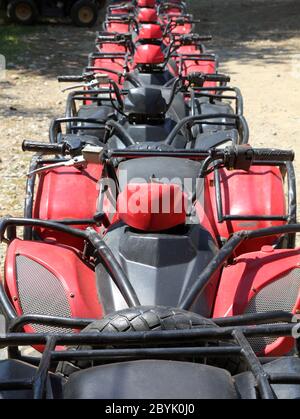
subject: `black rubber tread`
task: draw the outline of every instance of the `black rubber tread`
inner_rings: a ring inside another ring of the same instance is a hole
[[[36,6],[33,0],[13,0],[8,4],[7,9],[7,14],[8,16],[13,22],[25,25],[29,25],[33,24],[36,20],[38,16],[38,11]],[[30,6],[32,10],[32,14],[30,18],[29,19],[25,21],[18,18],[16,14],[16,7],[21,3],[26,3]]]
[[[98,17],[98,8],[94,1],[88,0],[78,0],[73,6],[71,10],[71,17],[72,21],[76,26],[81,27],[90,27],[94,26],[97,21]],[[87,24],[81,21],[79,16],[79,12],[82,7],[89,7],[93,13],[94,15],[93,19]]]
[[[205,328],[218,327],[213,321],[205,318],[195,313],[189,312],[175,308],[156,306],[140,306],[119,311],[108,315],[98,321],[93,322],[82,331],[82,333],[95,333],[138,332],[142,332],[164,330],[179,330],[197,328]],[[85,361],[79,361],[74,363],[66,362],[60,362],[57,371],[65,376],[68,376],[81,369],[85,369],[95,365],[95,362]],[[85,347],[78,347],[72,349],[89,349]]]
[[[207,327],[216,327],[214,322],[195,313],[189,312],[174,308],[164,307],[156,307],[147,306],[143,307],[137,307],[123,310],[106,316],[102,319],[93,323],[83,330],[83,332],[125,332],[142,331],[165,330],[177,330]]]

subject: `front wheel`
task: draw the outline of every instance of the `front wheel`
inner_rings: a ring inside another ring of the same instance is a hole
[[[98,10],[97,6],[94,1],[88,0],[78,0],[73,6],[71,10],[71,18],[73,22],[76,26],[83,27],[91,27],[97,22],[98,14]]]
[[[35,3],[31,0],[12,0],[7,7],[7,16],[15,22],[25,25],[30,25],[34,23],[37,17],[38,13]]]
[[[84,333],[107,333],[124,332],[124,342],[126,342],[126,332],[146,332],[168,330],[182,330],[210,328],[214,328],[218,326],[211,320],[194,313],[181,310],[177,308],[150,306],[141,306],[127,309],[110,314],[99,320],[92,323],[81,332]],[[72,363],[68,362],[61,362],[58,367],[58,371],[65,376],[69,376],[77,370],[89,368],[93,365],[95,365],[95,361],[77,361]],[[91,350],[91,347],[83,348]],[[77,349],[83,349],[81,346]],[[74,351],[77,348],[72,348]]]

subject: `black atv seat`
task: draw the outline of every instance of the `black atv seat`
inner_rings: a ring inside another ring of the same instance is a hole
[[[110,105],[102,105],[100,106],[95,103],[92,103],[94,104],[81,106],[79,110],[78,111],[78,117],[83,118],[90,118],[94,119],[105,120],[109,119],[113,116],[115,112],[114,108]]]
[[[81,107],[78,111],[78,117],[80,118],[95,119],[101,121],[106,121],[110,119],[114,116],[114,110],[112,106],[104,105],[99,106],[95,103],[89,105],[85,105]],[[88,129],[88,135],[93,136],[97,138],[101,141],[104,136],[104,124],[102,128],[96,124],[87,123],[87,125],[91,127],[95,126],[95,130]],[[87,134],[87,131],[82,130],[81,134]],[[80,125],[85,126],[82,122]]]
[[[167,105],[165,100],[160,89],[149,87],[138,87],[140,88],[130,89],[125,99],[124,105],[124,109],[125,113],[132,114],[149,115],[147,116],[158,115],[162,115],[164,116],[167,110]]]
[[[224,370],[214,367],[190,363],[154,360],[141,361],[110,364],[90,369],[72,374],[69,381],[65,387],[64,397],[68,399],[162,399],[178,400],[183,399],[238,399],[238,394],[230,374]]]
[[[230,143],[236,145],[239,143],[239,132],[235,129],[230,130],[223,130],[211,133],[204,133],[198,134],[194,146],[195,149],[200,149],[204,151],[207,151],[214,147],[220,146],[228,142],[232,142]]]

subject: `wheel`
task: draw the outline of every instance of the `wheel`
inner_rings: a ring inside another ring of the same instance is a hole
[[[91,27],[96,23],[98,16],[98,10],[97,6],[93,1],[89,0],[78,0],[73,6],[71,10],[71,18],[73,22],[76,26],[83,27]]]
[[[38,15],[38,11],[34,1],[30,0],[12,0],[7,7],[7,13],[10,19],[17,23],[25,25],[30,25],[34,23]]]
[[[174,308],[162,307],[137,307],[120,311],[107,316],[100,320],[93,323],[83,330],[83,333],[100,332],[98,333],[109,332],[123,332],[163,330],[172,330],[189,329],[203,327],[216,327],[215,323],[212,321],[192,312],[189,312]]]
[[[198,328],[208,328],[217,327],[213,321],[205,318],[197,314],[175,308],[163,307],[158,307],[137,307],[124,310],[105,316],[103,319],[92,323],[81,332],[84,333],[93,333],[132,332],[144,332],[164,330],[178,330]],[[74,363],[66,362],[60,362],[57,371],[65,376],[68,376],[81,369],[88,368],[96,364],[90,361],[78,361]],[[84,348],[80,346],[79,350]],[[90,349],[85,347],[84,349]],[[71,349],[76,350],[76,348]]]

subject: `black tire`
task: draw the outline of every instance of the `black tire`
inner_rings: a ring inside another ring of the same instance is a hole
[[[88,0],[78,0],[73,6],[71,10],[71,18],[74,24],[79,27],[90,27],[94,26],[97,21],[98,17],[98,8],[94,1]]]
[[[197,328],[208,328],[217,327],[213,321],[194,313],[181,310],[176,308],[162,307],[154,307],[149,306],[145,307],[137,307],[123,310],[106,316],[101,320],[92,323],[81,332],[84,333],[101,333],[124,332],[144,332],[164,330],[179,330]],[[74,363],[66,362],[60,362],[57,371],[67,377],[79,370],[89,368],[96,362],[84,361],[79,361]],[[80,349],[91,349],[87,347],[73,348],[73,350]]]
[[[216,327],[215,323],[212,321],[192,312],[189,312],[174,308],[162,307],[136,307],[117,312],[107,316],[100,320],[93,323],[83,330],[83,333],[100,332],[123,332],[163,330],[177,330],[207,327]]]
[[[25,25],[29,25],[33,24],[36,20],[38,15],[38,11],[36,6],[33,0],[12,0],[7,7],[7,14],[10,19],[15,22],[21,24]]]

